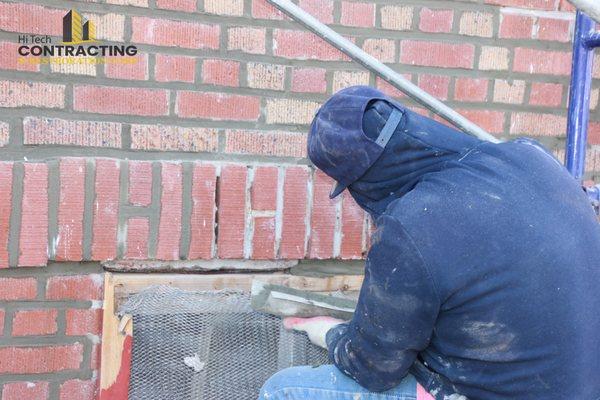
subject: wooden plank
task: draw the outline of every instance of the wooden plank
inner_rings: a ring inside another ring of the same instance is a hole
[[[130,373],[132,340],[132,324],[128,323],[119,329],[120,321],[114,312],[114,299],[115,285],[112,273],[105,273],[105,284],[103,322],[103,334],[101,352],[100,394],[98,399],[103,400],[127,400]]]

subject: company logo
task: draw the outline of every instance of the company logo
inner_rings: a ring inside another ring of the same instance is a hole
[[[90,42],[95,42],[95,26],[93,22],[82,16],[75,10],[70,10],[63,18],[63,44],[78,44]]]
[[[62,42],[58,44],[53,44],[53,37],[46,35],[18,35],[18,46],[19,63],[42,64],[95,64],[112,63],[131,64],[137,62],[137,47],[132,45],[125,45],[101,44],[96,37],[96,27],[93,21],[81,15],[77,10],[71,9],[63,18],[63,33]]]

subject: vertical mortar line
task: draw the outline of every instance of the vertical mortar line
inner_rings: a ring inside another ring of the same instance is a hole
[[[194,78],[194,82],[193,86],[196,86],[202,84],[203,60],[205,59],[198,57],[195,58],[196,62],[196,66]]]
[[[161,210],[162,192],[162,175],[161,177],[162,167],[161,162],[152,162],[152,201],[150,206],[148,207],[151,212],[149,219],[148,257],[152,259],[156,258],[156,253],[158,241],[159,226]]]
[[[54,334],[57,336],[65,336],[66,334],[66,309],[71,307],[68,306],[64,306],[66,307],[54,307],[57,311],[57,316],[56,320],[57,328],[57,332]]]
[[[47,161],[48,169],[48,256],[49,260],[54,260],[56,255],[56,249],[61,237],[58,237],[58,211],[60,199],[60,184],[59,161],[55,159]]]
[[[240,62],[239,83],[240,87],[245,87],[249,88],[249,86],[247,76],[248,76],[247,69],[247,62],[245,61],[240,61]]]
[[[154,81],[155,79],[155,68],[156,62],[155,53],[149,53],[151,52],[147,53],[148,65],[147,64],[148,69],[147,72],[149,81]]]
[[[334,200],[335,208],[335,221],[333,243],[333,258],[339,258],[341,252],[342,230],[342,204],[344,200],[343,195],[339,195],[337,199]]]
[[[14,119],[8,119],[9,125],[9,142],[7,146],[8,148],[7,150],[14,147],[19,147],[23,146],[24,142],[24,132],[23,128],[24,122],[24,118],[16,118]]]
[[[333,24],[339,24],[341,19],[341,2],[339,1],[334,1],[333,12]]]
[[[278,166],[278,175],[277,186],[276,199],[275,222],[275,258],[279,258],[280,252],[280,247],[282,232],[282,225],[283,221],[282,214],[283,213],[284,185],[285,173],[286,167],[282,166]]]
[[[314,168],[308,168],[307,190],[306,213],[304,224],[305,223],[304,253],[305,258],[309,258],[309,254],[310,250],[309,245],[309,240],[311,233],[311,221],[313,205],[313,182],[315,170]]]
[[[376,4],[374,5],[375,19],[374,28],[372,29],[376,30],[381,29],[381,12],[382,4]]]
[[[288,65],[284,67],[284,86],[283,90],[284,94],[285,92],[290,93],[292,90],[292,83],[293,67]]]
[[[243,249],[244,258],[247,259],[251,258],[253,246],[254,223],[253,212],[251,202],[251,190],[254,178],[255,168],[256,167],[252,166],[247,168],[247,172],[245,192],[245,231]]]
[[[84,195],[85,193],[83,223],[83,260],[91,260],[91,250],[93,238],[93,207],[95,199],[95,161],[91,158],[86,158],[85,180]]]
[[[253,17],[252,16],[251,13],[251,8],[252,0],[243,0],[244,7],[243,8],[243,16],[249,18]]]
[[[124,150],[131,150],[132,141],[131,136],[131,124],[123,123],[122,122],[121,135],[122,140],[121,147]]]
[[[226,21],[221,20],[220,28],[219,43],[218,55],[222,58],[229,58],[227,57],[228,45],[228,30],[229,26]]]
[[[174,116],[176,116],[177,109],[176,108],[176,91],[174,90],[169,90],[168,93],[168,103],[169,115]]]
[[[274,48],[273,29],[271,28],[266,28],[265,39],[265,55],[268,56],[273,57],[273,46]]]
[[[60,383],[56,381],[50,381],[49,384],[49,391],[48,396],[49,394],[49,399],[54,400],[59,399],[59,391]]]
[[[450,76],[449,77],[449,83],[448,92],[447,101],[453,101],[455,98],[455,90],[456,80],[456,76],[452,75]]]
[[[119,161],[119,179],[120,183],[119,190],[118,222],[117,235],[117,251],[116,258],[119,259],[125,255],[127,238],[127,217],[124,212],[124,208],[128,203],[129,175],[129,161],[121,160]]]
[[[182,199],[182,218],[181,229],[180,252],[180,259],[187,259],[189,252],[191,232],[192,199],[193,171],[193,164],[189,162],[184,162],[182,165],[182,178],[183,182]]]
[[[217,152],[223,154],[221,153],[225,153],[226,147],[226,137],[227,135],[226,130],[222,129],[214,129],[217,130]]]
[[[22,200],[23,192],[24,168],[23,163],[19,162],[14,162],[13,167],[12,194],[11,203],[11,213],[9,221],[9,239],[8,244],[9,262],[9,266],[13,267],[18,265],[21,223]]]

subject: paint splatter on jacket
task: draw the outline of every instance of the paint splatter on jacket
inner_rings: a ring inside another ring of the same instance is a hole
[[[349,190],[358,203],[375,217],[377,226],[366,262],[365,279],[353,320],[329,331],[327,339],[331,359],[342,371],[373,391],[383,391],[396,386],[409,371],[438,400],[459,392],[471,399],[557,399],[600,400],[600,228],[585,193],[557,161],[534,141],[523,139],[497,144],[483,142],[402,108],[404,117],[382,156]],[[369,136],[376,137],[390,112],[388,103],[378,101],[366,111],[362,127]]]

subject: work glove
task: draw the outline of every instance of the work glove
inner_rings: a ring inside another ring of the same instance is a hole
[[[317,316],[319,317],[305,318],[300,318],[292,317],[284,318],[283,323],[285,329],[291,330],[291,329],[302,332],[306,332],[310,341],[314,344],[327,350],[326,338],[327,332],[334,327],[345,322],[342,320],[325,316]]]

